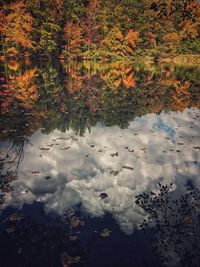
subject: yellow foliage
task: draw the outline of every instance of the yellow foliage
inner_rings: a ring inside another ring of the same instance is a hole
[[[180,41],[180,37],[179,36],[176,32],[171,32],[173,33],[168,33],[163,36],[163,40],[167,43],[172,44],[176,44]]]
[[[198,28],[200,27],[200,23],[196,24],[198,23],[194,23],[191,21],[184,21],[180,24],[182,28],[182,29],[180,33],[182,39],[188,39],[193,38],[191,39],[198,37]]]
[[[31,15],[27,12],[26,7],[23,1],[20,1],[3,7],[6,15],[4,15],[4,19],[5,20],[1,21],[2,32],[6,42],[15,45],[15,44],[19,45],[23,48],[32,48],[32,42],[29,36],[29,35],[32,31],[32,27],[33,19]]]
[[[200,26],[200,3],[199,1],[191,0],[192,1],[188,1],[183,5],[182,9],[182,13],[185,14],[184,18],[180,24],[181,29],[180,34],[183,40],[184,39],[192,39],[198,37],[199,30]]]
[[[131,29],[130,29],[125,37],[125,39],[130,47],[132,48],[136,48],[136,43],[139,37],[139,32],[135,31],[134,31]]]
[[[8,64],[7,62],[8,66],[8,68],[11,70],[17,71],[20,65],[18,61],[16,60],[10,59],[12,60],[8,60]]]

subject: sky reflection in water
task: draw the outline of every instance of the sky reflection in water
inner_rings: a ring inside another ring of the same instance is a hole
[[[43,134],[39,130],[30,137],[30,144],[24,147],[24,158],[19,168],[19,179],[13,182],[15,189],[11,194],[7,195],[5,206],[16,206],[20,208],[26,203],[37,201],[44,202],[45,212],[53,212],[61,215],[69,208],[75,207],[77,204],[81,204],[82,209],[92,217],[101,216],[108,212],[112,213],[120,228],[127,234],[131,234],[144,219],[145,214],[134,202],[135,196],[145,191],[156,190],[158,182],[168,184],[172,181],[177,188],[177,194],[185,193],[186,185],[189,179],[195,187],[200,185],[199,175],[200,167],[198,150],[200,126],[196,118],[200,115],[200,111],[196,109],[187,109],[182,112],[171,112],[158,115],[152,114],[146,115],[131,122],[128,129],[121,129],[116,126],[107,128],[98,123],[90,133],[86,133],[83,137],[75,137],[72,130],[62,133],[56,130],[47,135]],[[108,197],[104,199],[99,198],[100,192],[106,192]],[[49,180],[44,178],[49,176]]]

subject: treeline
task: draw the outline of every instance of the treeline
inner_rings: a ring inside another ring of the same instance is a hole
[[[54,57],[63,56],[92,58],[111,57],[118,57],[142,55],[152,55],[156,56],[162,53],[200,53],[200,2],[197,0],[35,0],[9,1],[3,1],[3,7],[0,12],[1,46],[2,53],[13,55],[17,55],[26,54],[36,56]]]

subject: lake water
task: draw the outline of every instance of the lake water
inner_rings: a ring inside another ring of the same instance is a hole
[[[200,266],[200,194],[199,190],[200,180],[200,67],[150,64],[71,62],[62,61],[58,62],[19,60],[10,59],[1,62],[0,121],[0,208],[0,267],[21,266],[47,267],[68,266],[115,267]]]

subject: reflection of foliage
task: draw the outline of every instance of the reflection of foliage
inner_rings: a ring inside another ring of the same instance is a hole
[[[0,104],[0,112],[5,113],[9,112],[9,107],[12,105],[13,101],[13,96],[15,92],[15,90],[11,87],[9,83],[6,82],[6,78],[5,77],[1,77],[2,83],[0,85],[0,99],[1,97]]]
[[[187,81],[182,84],[179,82],[175,84],[175,90],[173,98],[174,102],[174,105],[175,109],[180,110],[184,110],[187,106],[188,108],[188,104],[191,97],[189,90],[190,86],[190,82]]]
[[[17,179],[17,176],[14,176],[12,172],[7,172],[5,175],[1,174],[0,175],[0,208],[4,203],[6,194],[14,190],[14,188],[15,187],[11,186],[10,182],[14,181],[13,180]],[[0,167],[0,172],[2,167],[3,169],[3,164],[1,162]]]
[[[19,101],[21,105],[27,108],[31,108],[33,106],[37,99],[39,95],[38,94],[37,87],[33,80],[36,74],[36,69],[32,69],[25,71],[22,75],[14,76],[11,80],[11,87],[15,89],[16,93],[15,94],[15,99]]]
[[[135,198],[137,198],[136,203],[140,207],[148,214],[148,220],[145,220],[141,226],[144,229],[151,227],[155,228],[155,236],[152,245],[155,251],[160,257],[163,263],[163,266],[182,266],[180,267],[189,266],[198,266],[200,259],[199,251],[200,247],[200,195],[200,188],[193,189],[182,195],[176,198],[176,191],[172,192],[173,185],[167,186],[161,186],[159,183],[160,189],[158,193],[151,192],[150,194],[143,193]]]
[[[130,88],[134,88],[136,83],[135,80],[135,76],[132,68],[130,65],[122,64],[116,64],[114,68],[109,69],[106,73],[102,73],[102,78],[106,83],[108,87],[114,90],[116,90],[119,88],[117,87],[123,86],[128,89]]]
[[[199,107],[200,100],[198,88],[198,70],[195,71],[195,75],[188,74],[186,69],[170,66],[162,66],[158,68],[152,65],[148,66],[143,66],[137,65],[134,67],[128,63],[112,63],[98,64],[97,62],[93,65],[86,61],[84,62],[64,62],[62,65],[57,62],[40,62],[34,68],[29,64],[28,68],[24,65],[16,71],[11,68],[8,73],[14,93],[10,93],[7,89],[12,87],[3,87],[1,90],[5,105],[7,98],[12,100],[4,107],[8,114],[4,114],[5,126],[5,130],[11,124],[19,130],[20,126],[17,126],[17,120],[29,126],[26,132],[36,129],[40,127],[47,133],[56,128],[65,131],[71,127],[77,134],[82,134],[93,126],[99,121],[106,125],[118,125],[123,128],[128,126],[129,122],[136,117],[149,113],[158,113],[164,110],[182,110],[187,107]],[[31,108],[31,113],[30,117],[26,117],[26,110]],[[182,73],[185,73],[182,79]]]

